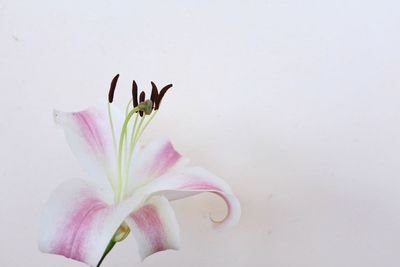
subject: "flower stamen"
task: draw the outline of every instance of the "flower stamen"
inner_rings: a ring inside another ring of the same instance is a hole
[[[155,82],[151,82],[152,88],[150,99],[146,99],[146,95],[144,91],[141,91],[138,99],[138,87],[135,81],[132,82],[132,97],[128,103],[125,112],[125,119],[120,134],[118,148],[111,113],[111,103],[113,102],[114,94],[119,76],[119,73],[112,79],[108,96],[108,109],[109,121],[111,128],[117,163],[117,184],[112,186],[115,188],[115,201],[118,202],[124,198],[127,187],[130,165],[136,145],[143,133],[155,116],[156,112],[159,108],[162,99],[166,93],[172,86],[172,83],[162,88],[159,93]],[[130,138],[128,138],[128,126],[131,119],[136,112],[136,115]],[[146,119],[147,115],[151,115],[147,120]],[[142,117],[138,123],[138,117]],[[130,108],[132,103],[133,108]]]

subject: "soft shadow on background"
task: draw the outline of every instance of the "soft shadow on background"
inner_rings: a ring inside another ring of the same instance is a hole
[[[173,204],[181,226],[182,250],[158,253],[140,263],[133,238],[118,245],[106,260],[104,266],[372,266],[398,266],[400,261],[398,251],[400,240],[400,181],[399,177],[400,125],[400,66],[399,3],[395,1],[199,1],[91,1],[21,1],[2,0],[0,4],[0,123],[1,139],[0,160],[1,266],[85,266],[58,256],[42,254],[37,249],[37,232],[39,215],[51,191],[64,180],[85,176],[66,144],[62,131],[53,125],[51,109],[78,110],[106,99],[109,82],[116,73],[121,74],[115,100],[122,106],[129,100],[131,79],[136,79],[141,89],[150,90],[150,80],[162,85],[172,82],[174,87],[145,137],[145,142],[168,135],[181,153],[227,180],[241,201],[243,213],[240,223],[227,231],[215,232],[208,222],[209,211],[221,217],[225,212],[223,203],[210,193]]]

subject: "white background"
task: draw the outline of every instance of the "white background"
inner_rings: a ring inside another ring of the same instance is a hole
[[[79,110],[106,98],[110,80],[117,73],[121,74],[115,100],[123,106],[129,99],[131,78],[136,80],[141,88],[150,90],[150,79],[161,85],[172,82],[175,86],[166,97],[158,116],[147,132],[145,141],[168,135],[180,152],[223,178],[231,185],[241,202],[243,211],[240,224],[223,232],[212,231],[207,218],[210,211],[223,217],[224,205],[216,196],[205,194],[174,203],[182,234],[182,250],[155,254],[141,263],[133,237],[118,245],[104,262],[104,266],[372,266],[400,266],[400,181],[399,177],[400,125],[400,22],[398,1],[136,1],[23,1],[1,0],[0,5],[0,225],[0,266],[85,266],[62,257],[40,253],[37,248],[37,232],[39,215],[51,191],[64,180],[85,176],[66,144],[62,131],[53,125],[52,109]]]

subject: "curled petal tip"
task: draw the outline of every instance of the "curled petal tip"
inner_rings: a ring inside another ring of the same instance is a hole
[[[224,197],[227,205],[228,211],[224,218],[220,220],[217,220],[212,217],[211,212],[209,215],[210,220],[213,224],[213,228],[218,230],[229,226],[233,226],[237,224],[240,218],[241,214],[241,209],[240,204],[238,200],[235,196],[231,195],[228,195]]]
[[[225,216],[223,219],[218,220],[213,218],[211,213],[209,213],[209,218],[212,223],[217,224],[221,224],[225,221],[228,216],[228,214],[226,215]]]

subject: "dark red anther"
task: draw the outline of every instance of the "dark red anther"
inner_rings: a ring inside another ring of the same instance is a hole
[[[140,94],[139,99],[139,103],[144,102],[145,98],[145,93],[143,90]]]
[[[132,85],[132,93],[133,107],[135,108],[138,104],[138,88],[136,83],[135,80],[133,80]]]
[[[114,94],[116,87],[119,76],[119,74],[118,74],[112,79],[109,92],[108,97],[109,103],[112,103],[113,102]]]
[[[143,90],[140,94],[139,99],[139,103],[146,101],[145,100],[145,93]],[[139,111],[140,116],[143,116],[143,112],[141,111]]]
[[[158,98],[155,106],[155,110],[158,110],[160,106],[161,101],[165,94],[165,93],[174,85],[171,84],[167,85],[163,88],[161,90],[158,96]]]
[[[158,98],[158,91],[157,86],[153,83],[155,82],[151,82],[152,88],[152,90],[150,100],[152,101],[153,105],[153,110],[154,108]]]

